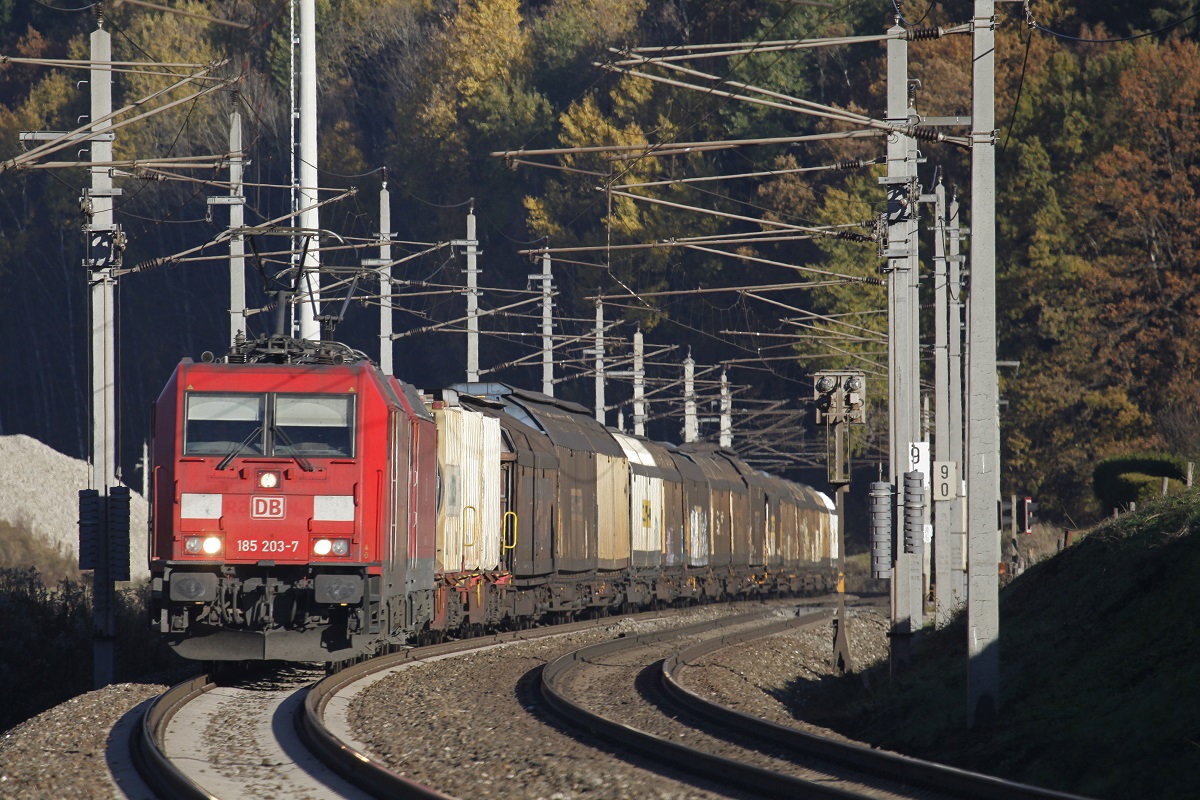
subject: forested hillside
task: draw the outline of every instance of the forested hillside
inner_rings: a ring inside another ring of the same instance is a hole
[[[521,249],[591,247],[555,260],[556,308],[566,334],[587,332],[596,294],[607,295],[606,314],[629,322],[612,333],[627,340],[637,323],[654,347],[676,346],[656,369],[676,379],[688,347],[701,366],[726,362],[746,401],[786,399],[794,409],[809,396],[814,368],[865,366],[875,401],[885,393],[884,296],[871,226],[884,208],[882,137],[612,156],[592,151],[542,157],[493,157],[497,151],[679,143],[800,136],[848,129],[845,123],[729,98],[734,81],[880,118],[885,116],[882,42],[788,52],[769,50],[690,64],[716,77],[708,94],[593,66],[621,59],[609,49],[879,34],[894,24],[948,27],[969,21],[973,3],[876,0],[813,2],[658,0],[317,0],[322,190],[357,187],[357,193],[322,210],[322,226],[350,244],[368,242],[378,229],[377,193],[386,178],[400,252],[415,254],[399,268],[398,329],[414,329],[462,317],[462,254],[421,245],[464,238],[468,204],[478,214],[486,308],[518,303],[537,264]],[[1197,105],[1200,77],[1196,0],[1032,1],[1028,20],[1018,4],[998,3],[999,359],[1021,363],[1001,373],[1004,491],[1039,496],[1045,516],[1077,524],[1098,511],[1090,485],[1092,465],[1104,455],[1154,449],[1200,458],[1200,345],[1193,334],[1200,298]],[[102,5],[116,60],[221,64],[215,73],[241,82],[120,130],[117,159],[224,153],[229,112],[237,102],[247,122],[247,225],[285,215],[289,201],[289,11],[287,2],[163,0],[180,14],[115,2]],[[0,172],[1,434],[28,433],[71,455],[86,454],[89,332],[79,202],[85,169],[10,169]],[[128,482],[147,433],[148,407],[180,357],[226,349],[228,274],[219,246],[195,261],[154,262],[208,242],[228,225],[228,213],[205,198],[226,193],[225,171],[151,171],[132,166],[118,174],[117,219],[128,239],[124,265],[148,267],[120,278],[121,460]],[[72,130],[87,113],[86,73],[27,60],[86,58],[97,7],[51,0],[0,6],[0,161],[22,152],[19,131]],[[970,36],[909,43],[916,109],[934,117],[970,113]],[[397,340],[397,372],[420,386],[439,386],[463,379],[463,336],[433,333]],[[757,229],[737,216],[850,233],[728,247],[624,249],[631,245]],[[481,361],[485,368],[530,354],[537,322],[514,313],[489,316],[485,337]],[[924,191],[940,177],[969,211],[969,156],[954,144],[922,143]],[[358,295],[339,334],[373,356],[378,350],[375,289]],[[171,76],[122,71],[115,79],[115,109],[168,86]],[[873,465],[886,442],[885,410],[879,405],[859,455]],[[376,253],[345,248],[323,253],[323,264],[350,268]],[[541,373],[522,365],[487,376],[537,388]],[[650,427],[655,437],[678,439],[679,420],[666,413]],[[590,404],[590,380],[562,383],[559,394]],[[784,292],[698,292],[707,289],[805,283]],[[266,305],[263,284],[251,270],[252,306]],[[247,320],[251,336],[267,330],[267,314]],[[680,74],[648,66],[638,71],[679,80]],[[719,181],[679,181],[734,174],[750,177]],[[286,266],[286,256],[267,255],[264,266]],[[630,392],[613,382],[610,403]],[[797,273],[779,263],[825,271]]]

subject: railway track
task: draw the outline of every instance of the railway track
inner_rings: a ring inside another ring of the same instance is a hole
[[[347,741],[352,738],[344,718],[350,692],[399,667],[505,643],[534,640],[611,625],[615,620],[606,618],[450,642],[410,649],[354,664],[319,680],[317,671],[260,672],[256,675],[215,680],[209,675],[196,676],[171,688],[151,704],[132,734],[131,753],[138,771],[159,797],[184,800],[229,800],[269,796],[295,798],[448,798],[452,797],[396,773],[382,762]],[[223,751],[205,739],[220,739],[223,728],[230,743],[253,740],[253,748],[237,752]],[[667,611],[632,616],[658,618],[675,613]]]
[[[675,763],[674,780],[694,782],[681,796],[899,797],[1070,798],[1065,795],[824,739],[715,705],[686,689],[683,674],[712,651],[800,626],[827,624],[831,612],[793,608],[788,612],[760,607],[754,613],[619,638],[576,650],[530,672],[529,699],[540,690],[558,714],[617,744],[616,756],[644,767],[649,756]],[[175,686],[149,707],[133,744],[141,772],[162,798],[451,798],[444,785],[417,770],[415,776],[440,786],[436,789],[417,780],[405,762],[365,752],[366,745],[357,745],[346,715],[352,696],[399,669],[431,663],[447,656],[606,626],[618,627],[612,618],[416,648],[354,665],[318,681],[315,671],[296,671],[214,682],[204,675]],[[397,716],[423,711],[419,706],[394,710]],[[662,623],[662,613],[642,615]],[[664,721],[646,724],[648,715]],[[451,791],[468,797],[460,785]]]
[[[749,615],[592,645],[560,657],[543,669],[541,689],[547,703],[569,722],[621,747],[637,759],[654,758],[685,772],[726,783],[734,793],[754,796],[832,798],[1003,798],[1067,800],[1078,796],[1033,787],[817,736],[720,706],[684,689],[679,676],[694,661],[715,650],[797,627],[818,625],[829,621],[832,612],[805,613],[789,620],[755,620]],[[678,642],[698,638],[702,640],[678,650]]]
[[[323,672],[285,667],[254,672],[216,681],[206,674],[181,683],[159,697],[148,709],[134,735],[132,749],[140,773],[162,798],[238,800],[271,796],[301,799],[347,798],[364,800],[372,796],[332,772],[299,737],[296,724],[309,688]]]

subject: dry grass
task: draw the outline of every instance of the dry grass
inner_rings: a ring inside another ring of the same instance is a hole
[[[31,533],[27,526],[10,524],[0,520],[0,569],[35,569],[47,586],[52,586],[63,580],[77,581],[80,577],[80,571],[74,554],[65,552],[63,547],[50,542]]]

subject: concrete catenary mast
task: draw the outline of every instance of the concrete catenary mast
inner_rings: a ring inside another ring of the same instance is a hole
[[[242,148],[242,117],[239,110],[240,94],[233,92],[233,108],[230,114],[229,145],[230,154],[229,169],[230,188],[228,197],[209,197],[209,205],[228,203],[229,207],[230,247],[230,326],[229,335],[231,345],[236,341],[239,333],[245,334],[246,321],[245,310],[246,305],[245,292],[244,250],[245,246],[244,238],[240,231],[244,224],[243,167],[244,163]]]
[[[998,385],[996,372],[995,235],[995,0],[975,0],[973,20],[973,69],[971,229],[971,286],[969,304],[969,344],[966,475],[968,498],[968,572],[967,629],[969,654],[968,689],[968,724],[974,728],[995,723],[999,708],[999,663],[998,565],[1000,560],[1000,540],[996,510],[999,499]]]
[[[304,255],[301,265],[301,279],[297,296],[297,315],[299,338],[318,341],[320,332],[316,317],[320,302],[319,248],[318,173],[316,44],[315,23],[315,0],[300,0],[300,97],[299,110],[300,132],[298,204],[299,208],[298,227],[305,231],[302,235]]]
[[[541,262],[542,269],[540,277],[542,291],[541,320],[542,348],[542,392],[548,396],[554,396],[553,341],[553,287],[551,270],[552,266],[551,256],[548,250],[543,250]]]
[[[897,521],[902,520],[905,504],[903,476],[910,470],[910,452],[919,440],[919,368],[916,335],[917,315],[916,293],[918,277],[916,208],[919,191],[916,186],[915,140],[897,132],[887,139],[887,176],[881,179],[888,189],[887,240],[889,319],[889,405],[891,416],[889,449],[890,457],[890,482],[893,487]],[[900,535],[895,549],[892,588],[892,663],[903,666],[909,662],[911,639],[920,629],[923,618],[920,539],[906,548]],[[909,123],[907,64],[908,49],[905,31],[898,23],[887,32],[887,115],[889,122],[902,125]]]

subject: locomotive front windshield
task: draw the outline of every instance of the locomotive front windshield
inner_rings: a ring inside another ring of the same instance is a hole
[[[297,396],[279,395],[275,397],[272,431],[273,435],[273,454],[277,456],[328,457],[349,457],[353,455],[352,398],[344,396],[319,396],[309,395]]]
[[[261,395],[207,394],[192,393],[187,396],[184,438],[184,455],[196,456],[213,455],[225,455],[235,450],[250,454],[263,454],[265,440],[264,419],[264,399]]]
[[[272,395],[189,393],[186,397],[183,456],[226,456],[264,455],[274,457],[353,457],[354,398],[337,395]]]

